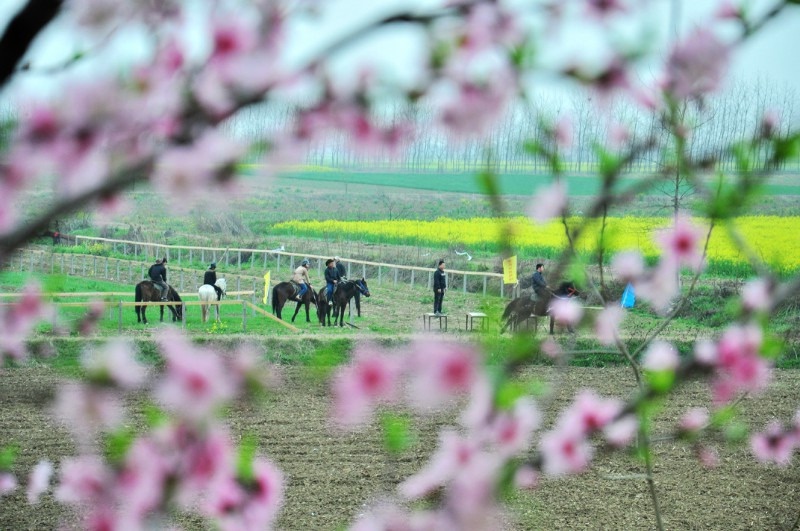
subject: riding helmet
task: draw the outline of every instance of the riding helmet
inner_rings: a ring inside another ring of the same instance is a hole
[[[341,260],[339,256],[335,256],[334,259],[337,263],[338,262]]]
[[[309,260],[305,259],[301,262],[302,267],[303,266],[309,266],[310,264]]]
[[[211,269],[216,269],[216,263],[214,262],[212,262],[209,267]]]

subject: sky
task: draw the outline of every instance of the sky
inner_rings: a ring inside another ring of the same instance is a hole
[[[737,52],[731,64],[730,75],[737,78],[763,77],[778,85],[800,88],[800,70],[796,56],[800,43],[800,6],[794,6],[780,20],[771,23],[767,31],[751,40]],[[416,5],[423,9],[441,3],[436,0],[384,0],[368,2],[363,0],[328,0],[319,2],[323,23],[301,23],[290,28],[290,61],[303,61],[314,54],[328,42],[370,19],[399,6]],[[342,79],[347,79],[366,63],[373,63],[380,72],[403,83],[412,83],[417,74],[413,66],[424,50],[420,34],[397,28],[363,41],[360,46],[340,55],[333,63],[334,70],[342,72]],[[140,32],[120,33],[72,69],[71,74],[93,75],[97,72],[118,68],[118,61],[132,61],[147,55],[146,40]],[[94,46],[86,35],[75,31],[63,20],[58,20],[36,43],[29,58],[34,66],[44,67],[62,63],[74,52]],[[613,28],[618,40],[632,39],[644,32],[654,32],[655,48],[664,50],[672,35],[670,11],[671,0],[641,0],[650,7],[639,21],[623,20]],[[579,54],[592,59],[592,52],[601,58],[605,50],[602,38],[587,25],[577,22],[555,38],[541,59],[556,64]],[[713,15],[721,0],[676,0],[680,6],[680,33],[685,33]],[[0,98],[15,96],[45,95],[57,91],[52,75],[31,74],[18,75],[13,85]],[[26,0],[1,0],[0,5],[0,28],[4,26]],[[207,46],[198,23],[189,39],[199,56]],[[764,9],[772,0],[749,0],[755,9]],[[199,0],[188,0],[197,13],[204,3]],[[524,0],[506,0],[512,3]]]

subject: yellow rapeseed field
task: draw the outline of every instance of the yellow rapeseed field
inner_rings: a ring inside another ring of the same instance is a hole
[[[479,218],[463,219],[440,218],[433,221],[400,220],[360,221],[293,221],[277,224],[274,228],[280,232],[311,236],[332,236],[377,242],[432,246],[457,246],[472,251],[496,251],[501,231],[511,230],[511,242],[520,253],[531,255],[554,255],[567,245],[563,226],[560,221],[538,226],[524,217],[506,219]],[[731,225],[755,254],[777,271],[788,272],[800,269],[800,217],[753,216],[737,218]],[[650,258],[659,254],[653,238],[657,231],[671,225],[671,219],[662,217],[623,217],[607,219],[605,247],[611,251],[637,249]],[[735,242],[726,226],[717,226],[712,233],[708,255],[709,261],[718,268],[748,269],[747,256]],[[590,253],[597,248],[600,223],[598,219],[577,243],[578,249]],[[697,225],[706,229],[709,225],[703,220],[694,220]],[[569,218],[569,225],[581,223],[580,218]]]

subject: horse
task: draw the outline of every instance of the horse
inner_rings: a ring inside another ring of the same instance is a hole
[[[272,294],[272,305],[273,313],[280,319],[282,319],[281,313],[284,306],[288,300],[295,296],[296,291],[294,283],[288,282],[282,282],[273,287]],[[300,310],[301,306],[305,305],[307,323],[310,322],[309,306],[313,303],[317,308],[317,301],[316,292],[309,286],[302,298],[298,303],[291,321],[294,322],[296,317]]]
[[[575,287],[573,282],[562,282],[557,290],[548,292],[534,300],[527,296],[519,297],[509,302],[504,311],[501,320],[505,322],[500,333],[504,333],[508,328],[515,329],[530,317],[534,317],[534,334],[538,329],[538,317],[549,317],[549,331],[550,335],[554,334],[555,319],[550,310],[550,306],[553,298],[571,298],[580,296],[580,292]],[[568,327],[569,332],[573,332],[572,328]]]
[[[327,285],[318,291],[317,298],[317,315],[322,326],[326,326],[326,319],[327,321],[327,326],[331,326],[330,315],[331,317],[332,306],[327,299]]]
[[[350,280],[340,283],[334,292],[333,297],[333,306],[334,326],[339,320],[339,326],[343,328],[344,308],[348,305],[351,298],[358,294],[364,295],[366,297],[370,297],[370,293],[365,278],[362,277],[360,280]]]
[[[198,290],[199,300],[207,304],[201,304],[201,318],[203,323],[207,323],[209,312],[209,303],[217,302],[217,292],[213,287],[207,284],[203,284]],[[221,289],[221,295],[220,299],[226,295],[226,280],[223,278],[219,278],[214,284]],[[216,322],[220,321],[218,304],[214,304],[216,312]]]
[[[144,280],[135,285],[135,302],[161,302],[161,293],[158,287],[150,280]],[[146,305],[136,305],[135,309],[137,317],[137,322],[147,324],[146,311]],[[182,305],[167,305],[173,316],[173,322],[182,320]],[[170,285],[167,294],[167,301],[182,302],[178,292]],[[163,322],[164,318],[164,305],[160,305],[160,321]]]

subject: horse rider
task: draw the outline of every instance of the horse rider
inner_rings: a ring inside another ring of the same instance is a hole
[[[535,272],[532,278],[532,284],[534,292],[534,299],[536,300],[544,298],[548,292],[549,289],[543,275],[544,271],[544,264],[538,263],[535,267]]]
[[[218,301],[221,300],[222,289],[216,285],[217,280],[216,271],[216,263],[212,262],[209,266],[208,270],[204,274],[203,284],[212,286],[217,293]]]
[[[336,265],[336,269],[338,273],[340,282],[343,282],[347,280],[347,272],[345,266],[341,263],[341,259],[339,256],[335,256],[334,259]]]
[[[295,270],[293,274],[292,281],[300,287],[299,291],[296,296],[296,301],[301,301],[304,295],[311,283],[308,274],[308,269],[310,265],[310,261],[305,258]]]
[[[326,297],[327,302],[331,302],[335,287],[337,286],[341,278],[334,259],[326,260],[326,267],[324,275],[327,286]]]
[[[155,263],[148,269],[148,275],[153,284],[161,291],[161,301],[167,301],[167,296],[169,288],[167,281],[167,272],[166,267],[167,259],[165,257],[161,259],[157,259]]]

